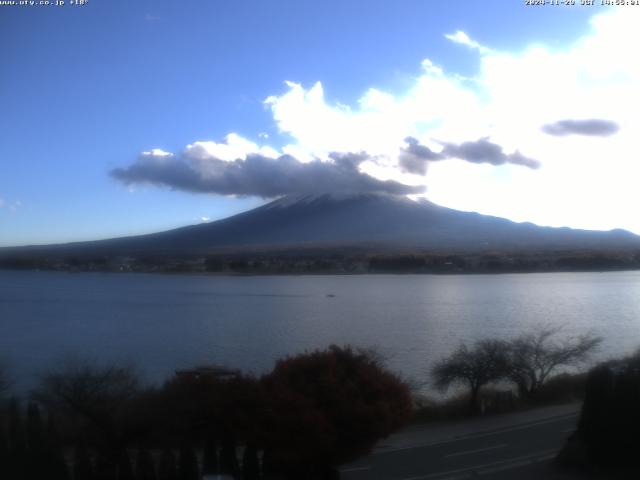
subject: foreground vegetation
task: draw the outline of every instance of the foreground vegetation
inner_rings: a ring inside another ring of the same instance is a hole
[[[585,374],[574,368],[585,363],[602,340],[589,334],[569,338],[560,336],[560,329],[545,327],[507,341],[486,339],[460,347],[431,367],[432,385],[442,390],[457,383],[464,389],[461,394],[443,403],[424,403],[411,395],[408,385],[384,368],[383,362],[374,352],[336,346],[279,360],[271,373],[257,379],[232,370],[205,368],[181,371],[157,388],[144,385],[132,368],[71,362],[43,376],[26,404],[13,400],[4,402],[0,418],[0,473],[2,478],[68,480],[196,480],[205,474],[225,474],[234,479],[339,479],[337,467],[369,453],[377,442],[409,422],[509,411],[522,407],[581,398],[585,388]],[[586,390],[591,396],[586,402],[580,429],[584,444],[601,451],[600,435],[610,424],[611,416],[604,411],[602,387],[610,385],[622,366],[612,363],[590,372]],[[630,413],[633,409],[639,383],[635,377],[615,391]],[[9,382],[0,367],[0,397],[9,395]],[[625,375],[637,375],[640,365],[637,360],[624,367]]]
[[[558,458],[558,463],[565,467],[602,478],[640,478],[640,462],[638,458],[638,438],[640,431],[640,350],[629,357],[600,364],[591,370],[586,379],[584,401],[576,432],[572,435]]]
[[[4,412],[0,432],[0,469],[3,478],[15,480],[47,479],[102,480],[198,480],[201,474],[224,474],[241,479],[329,479],[338,477],[336,467],[369,452],[378,440],[401,427],[410,419],[412,406],[409,388],[367,352],[333,346],[326,349],[279,360],[271,373],[259,379],[232,372],[197,370],[180,373],[159,388],[144,387],[131,368],[72,364],[46,375],[33,395],[25,416],[15,399]],[[42,411],[47,411],[47,421],[43,420]]]

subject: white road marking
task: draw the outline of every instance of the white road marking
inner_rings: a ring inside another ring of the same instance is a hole
[[[450,480],[460,478],[476,477],[475,476],[514,468],[536,462],[547,460],[552,458],[557,454],[557,450],[546,450],[531,454],[474,466],[442,472],[438,472],[421,476],[416,476],[403,478],[402,480],[427,480],[431,479]]]
[[[444,458],[455,457],[472,454],[496,449],[503,448],[507,446],[507,444],[502,444],[498,445],[472,450],[465,451],[444,455]]]
[[[473,434],[463,435],[450,439],[409,445],[404,447],[390,448],[379,451],[375,451],[370,455],[382,455],[399,451],[409,450],[457,442],[472,439],[487,437],[513,431],[521,430],[541,425],[567,420],[578,415],[577,412],[534,422],[528,423],[487,432],[481,432]]]

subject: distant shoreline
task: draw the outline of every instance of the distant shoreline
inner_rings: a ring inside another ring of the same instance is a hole
[[[117,254],[103,254],[83,252],[27,252],[0,255],[0,269],[81,272],[126,272],[184,274],[201,274],[221,276],[306,275],[409,274],[495,274],[518,273],[586,272],[629,271],[640,270],[640,249],[600,250],[565,250],[513,251],[499,250],[464,252],[446,251],[396,250],[356,250],[333,248],[321,250],[244,251],[183,254],[149,253]]]

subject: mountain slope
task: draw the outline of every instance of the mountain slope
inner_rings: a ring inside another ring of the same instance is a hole
[[[615,230],[607,232],[541,227],[528,223],[516,223],[505,219],[449,209],[426,201],[415,202],[404,197],[377,194],[337,195],[326,194],[286,197],[247,212],[214,222],[186,227],[154,234],[90,242],[27,248],[32,252],[63,252],[129,255],[143,253],[166,254],[203,253],[219,250],[270,249],[346,246],[432,249],[465,251],[531,249],[543,250],[640,248],[640,237],[622,230]]]

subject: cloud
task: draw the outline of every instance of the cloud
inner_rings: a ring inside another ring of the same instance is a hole
[[[455,158],[473,163],[485,163],[493,165],[503,165],[509,163],[535,169],[540,168],[540,162],[527,157],[516,151],[510,154],[506,154],[500,145],[490,142],[486,137],[475,141],[467,141],[460,144],[444,143],[442,152],[435,152],[428,147],[421,144],[414,137],[408,137],[404,140],[408,145],[400,150],[399,165],[404,172],[422,175],[426,175],[428,162],[438,161]]]
[[[412,137],[407,137],[405,141],[407,145],[401,149],[398,159],[399,167],[403,172],[420,175],[425,175],[427,172],[428,161],[435,161],[447,158],[441,153],[436,153],[426,146],[420,144],[418,140]]]
[[[354,108],[339,104],[331,105],[326,101],[322,82],[317,82],[308,89],[297,83],[286,82],[288,89],[283,95],[272,95],[265,100],[265,105],[269,108],[280,131],[293,137],[294,143],[284,148],[298,148],[297,158],[303,161],[308,161],[315,157],[324,157],[331,152],[367,151],[373,154],[393,154],[406,136],[411,132],[411,120],[396,105],[396,98],[377,89],[369,89]]]
[[[9,211],[13,213],[23,206],[22,202],[18,199],[13,201],[8,201],[2,198],[0,198],[0,208],[4,208],[6,207]]]
[[[224,142],[202,141],[198,141],[191,144],[187,145],[185,153],[187,156],[197,161],[205,161],[210,158],[215,158],[226,161],[232,161],[246,156],[250,154],[259,154],[268,157],[274,158],[279,156],[278,152],[274,149],[268,146],[260,146],[255,143],[248,140],[235,133],[230,133],[224,137]]]
[[[478,51],[483,54],[491,53],[491,49],[487,48],[476,41],[471,39],[464,31],[458,30],[452,34],[444,34],[445,38],[455,43],[461,44]]]
[[[640,218],[630,210],[630,205],[640,203],[640,191],[635,184],[637,164],[632,157],[640,148],[640,96],[636,93],[640,78],[640,57],[618,47],[640,41],[640,9],[613,9],[593,16],[581,35],[560,45],[547,45],[533,37],[530,44],[516,50],[473,48],[479,59],[479,67],[468,80],[426,58],[406,87],[386,91],[379,88],[364,88],[358,101],[347,104],[332,100],[323,92],[331,87],[318,83],[306,87],[290,82],[284,92],[269,97],[267,104],[280,131],[289,143],[281,151],[294,152],[300,160],[324,155],[326,151],[365,151],[376,158],[375,168],[363,164],[361,168],[380,178],[428,183],[429,199],[445,206],[546,225],[604,229],[621,227],[640,232]],[[562,142],[541,130],[541,126],[555,124],[560,119],[606,119],[620,126],[617,134],[604,137],[598,142],[585,142],[582,135],[567,135]],[[467,161],[425,161],[407,149],[406,137],[412,137],[435,153],[442,153],[447,144]],[[486,157],[487,163],[470,162],[478,156],[465,155],[463,143],[487,138],[503,150]],[[464,36],[451,33],[452,39],[467,43]],[[523,164],[533,168],[540,162],[541,166],[534,172],[529,168],[518,168]]]
[[[619,125],[615,122],[602,119],[587,119],[581,120],[568,119],[546,124],[542,128],[542,132],[555,136],[581,135],[588,136],[598,136],[605,137],[613,135],[619,131]]]
[[[144,152],[135,163],[125,168],[118,168],[111,171],[111,176],[127,185],[146,183],[191,192],[273,198],[288,194],[307,193],[340,192],[354,193],[358,192],[401,194],[415,194],[424,192],[423,186],[409,186],[395,181],[378,179],[360,171],[358,166],[371,158],[366,153],[349,154],[332,153],[327,161],[317,159],[310,162],[301,162],[288,154],[274,158],[258,153],[249,153],[245,157],[232,160],[223,160],[212,155],[204,156],[201,150],[187,149],[183,155],[178,156],[162,152]]]
[[[476,141],[467,141],[457,145],[449,143],[444,144],[443,154],[444,158],[456,158],[473,163],[487,163],[493,165],[502,165],[508,163],[525,166],[534,169],[539,168],[540,164],[538,161],[527,157],[516,151],[510,154],[504,153],[503,149],[500,145],[490,142],[486,137]]]
[[[240,163],[257,154],[273,173],[283,171],[285,185],[294,173],[304,177],[314,169],[344,177],[422,187],[428,182],[430,200],[445,206],[546,225],[604,229],[621,227],[640,232],[640,219],[630,208],[640,202],[640,191],[636,186],[637,164],[631,156],[640,149],[640,95],[636,94],[640,78],[640,56],[619,47],[640,42],[640,9],[613,9],[593,16],[582,35],[561,45],[546,45],[533,37],[530,45],[514,50],[499,50],[482,45],[462,31],[446,35],[449,40],[468,47],[479,57],[478,69],[467,79],[426,58],[416,60],[416,72],[410,72],[404,87],[386,91],[374,85],[365,85],[357,101],[345,104],[324,93],[332,87],[319,81],[309,85],[291,82],[264,101],[278,131],[256,139],[274,146],[258,145],[232,134],[223,142],[194,142],[186,152],[166,158],[179,176],[177,180],[159,179],[158,184],[171,186],[180,181],[191,190],[208,191],[218,171],[249,173],[250,165]],[[368,156],[354,171],[337,164],[330,152],[367,152]],[[139,179],[152,180],[151,169],[140,158],[132,167],[120,169],[123,179],[133,180],[134,168],[150,170]],[[592,129],[565,119],[608,119],[609,127]],[[620,129],[596,142],[585,142],[584,135],[611,133],[614,125]],[[560,143],[556,131],[567,134]],[[287,164],[286,156],[298,163]],[[263,181],[276,184],[276,178]],[[268,190],[292,190],[288,187]],[[242,191],[263,191],[246,188]]]
[[[144,16],[144,19],[146,22],[153,23],[157,22],[161,20],[161,17],[158,15],[150,13],[146,13]]]

